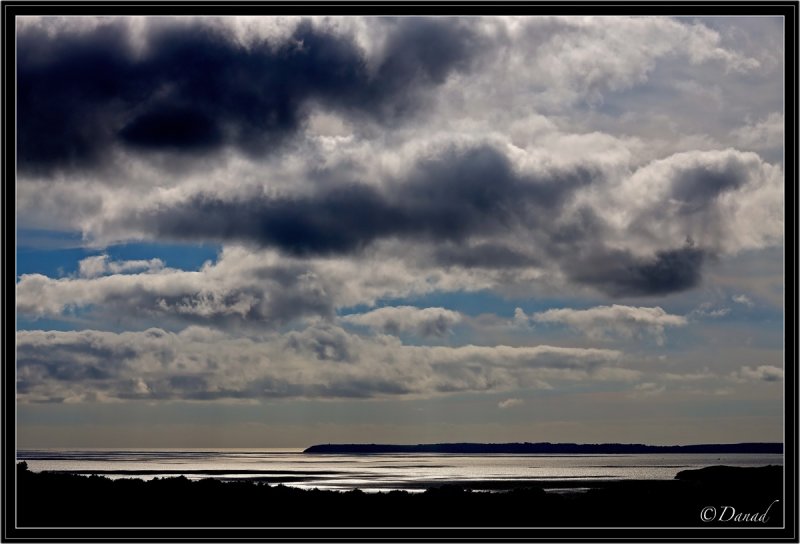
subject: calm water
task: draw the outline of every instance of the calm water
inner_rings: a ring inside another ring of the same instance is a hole
[[[32,471],[73,471],[88,474],[99,472],[110,478],[133,477],[145,479],[183,475],[193,480],[211,477],[227,479],[253,478],[274,484],[279,483],[298,487],[343,490],[358,488],[369,491],[398,489],[422,490],[429,486],[447,483],[463,483],[478,488],[529,481],[551,482],[554,487],[562,487],[572,480],[578,488],[585,481],[621,479],[672,479],[681,470],[717,465],[744,466],[783,465],[783,455],[739,454],[703,454],[567,455],[466,455],[432,454],[334,455],[309,455],[297,450],[212,450],[179,451],[127,450],[102,451],[22,450],[17,452],[17,459],[26,461]]]

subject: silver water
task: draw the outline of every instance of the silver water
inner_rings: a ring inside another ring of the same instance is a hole
[[[108,478],[128,477],[147,479],[182,475],[191,479],[213,478],[232,479],[246,478],[304,488],[345,490],[357,488],[370,491],[402,489],[419,491],[431,486],[448,483],[493,482],[503,484],[528,481],[555,482],[575,481],[575,484],[597,480],[636,479],[673,479],[679,471],[715,465],[746,466],[783,465],[783,456],[779,454],[630,454],[602,455],[508,455],[414,454],[336,455],[304,454],[299,450],[286,449],[258,450],[181,450],[19,450],[16,459],[26,461],[31,471],[68,471],[89,474],[99,470]]]

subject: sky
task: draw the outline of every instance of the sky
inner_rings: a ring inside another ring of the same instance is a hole
[[[16,373],[18,447],[271,448],[334,442],[611,442],[673,444],[783,440],[784,352],[784,33],[779,17],[318,17],[27,17],[17,18]]]

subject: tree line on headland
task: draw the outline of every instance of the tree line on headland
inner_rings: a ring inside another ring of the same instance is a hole
[[[449,443],[409,445],[402,444],[318,444],[305,449],[303,453],[324,454],[364,454],[419,453],[474,454],[641,454],[650,453],[667,454],[678,453],[687,454],[783,454],[783,443],[751,443],[676,445],[664,446],[655,445],[610,443],[594,444],[559,443],[526,443]]]

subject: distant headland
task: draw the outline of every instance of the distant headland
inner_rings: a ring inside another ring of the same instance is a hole
[[[599,444],[553,443],[546,442],[534,443],[524,443],[449,443],[406,445],[394,444],[318,444],[305,449],[303,453],[316,454],[382,454],[415,453],[470,454],[646,454],[654,453],[663,454],[677,453],[694,454],[783,454],[783,443],[759,443],[711,444],[677,445],[663,446],[654,445],[609,443]]]

